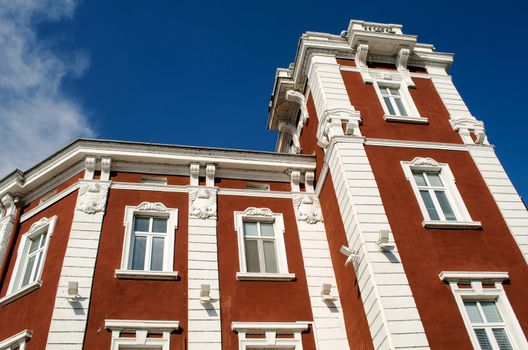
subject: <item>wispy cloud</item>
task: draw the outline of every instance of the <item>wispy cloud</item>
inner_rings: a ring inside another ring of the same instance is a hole
[[[0,0],[0,178],[16,168],[24,170],[50,154],[76,137],[94,135],[80,104],[61,90],[62,81],[68,77],[78,77],[88,68],[88,59],[85,54],[75,53],[57,53],[47,44],[39,40],[36,33],[36,25],[41,21],[57,21],[72,18],[77,4],[77,0]]]

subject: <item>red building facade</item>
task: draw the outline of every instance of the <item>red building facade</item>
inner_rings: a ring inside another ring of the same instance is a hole
[[[79,139],[26,172],[16,171],[0,181],[2,204],[0,223],[0,349],[306,349],[527,349],[528,307],[524,299],[528,285],[528,213],[490,145],[483,124],[469,112],[447,72],[454,57],[417,42],[417,36],[404,34],[400,25],[351,21],[348,30],[339,35],[308,32],[301,37],[293,65],[277,71],[267,128],[280,131],[274,153]]]

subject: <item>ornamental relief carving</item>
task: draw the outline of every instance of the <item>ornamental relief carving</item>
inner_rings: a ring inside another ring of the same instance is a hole
[[[266,208],[262,208],[250,207],[243,211],[242,214],[244,216],[253,216],[268,217],[273,217],[273,213],[270,209]]]
[[[164,212],[168,212],[168,208],[163,204],[159,202],[142,202],[138,207],[137,205],[136,210],[141,211],[151,211]]]
[[[429,157],[424,158],[422,157],[415,157],[410,163],[410,165],[415,166],[423,166],[436,167],[440,167],[440,164],[436,161],[433,159]]]
[[[108,184],[102,184],[93,182],[95,183],[88,183],[81,186],[79,190],[79,196],[78,201],[77,210],[81,211],[87,214],[94,214],[99,212],[103,212],[105,208],[108,191]]]
[[[216,191],[207,189],[200,188],[202,189],[194,189],[189,192],[190,208],[190,216],[202,219],[215,218],[217,214],[217,210]]]
[[[323,221],[323,218],[319,201],[315,196],[309,195],[300,195],[302,196],[297,196],[293,199],[296,212],[297,220],[300,221],[304,221],[310,224],[314,224]]]

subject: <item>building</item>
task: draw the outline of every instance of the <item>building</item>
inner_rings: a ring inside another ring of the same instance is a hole
[[[0,224],[0,350],[9,349],[208,349],[332,349],[527,349],[528,319],[528,213],[487,139],[484,126],[470,113],[447,73],[454,55],[435,51],[432,45],[417,43],[417,36],[404,34],[400,25],[351,21],[348,30],[338,35],[308,32],[301,37],[293,65],[276,73],[267,128],[279,131],[275,153],[79,139],[24,173],[17,170],[0,181],[2,212]]]

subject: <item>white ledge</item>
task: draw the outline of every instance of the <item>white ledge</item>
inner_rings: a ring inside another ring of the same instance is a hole
[[[16,291],[12,293],[7,295],[0,299],[0,306],[3,306],[24,296],[37,289],[41,287],[43,281],[39,280],[31,283]]]
[[[388,115],[384,115],[384,120],[388,122],[398,122],[402,123],[421,124],[428,124],[428,118],[426,117],[414,116],[402,116]]]
[[[500,272],[478,271],[442,271],[439,275],[440,280],[444,282],[469,282],[474,281],[489,282],[493,283],[498,282],[503,282],[509,279],[508,272]]]
[[[299,332],[307,331],[309,326],[307,322],[231,322],[231,330],[236,331],[251,333],[263,333],[267,331],[274,331],[280,334],[294,333]]]
[[[128,279],[151,280],[177,280],[179,276],[178,271],[153,271],[131,270],[127,270],[115,269],[115,277],[119,279]]]
[[[153,320],[129,320],[109,319],[105,319],[105,328],[109,330],[127,331],[146,330],[152,333],[156,333],[171,332],[175,330],[179,329],[179,321]]]
[[[422,224],[426,228],[452,229],[480,229],[482,226],[480,221],[446,221],[428,220],[424,220]]]
[[[237,272],[236,276],[237,280],[243,280],[256,281],[260,280],[265,281],[293,281],[296,277],[294,273],[265,273],[243,272]]]
[[[30,339],[32,335],[32,331],[31,331],[27,329],[25,330],[20,332],[2,341],[0,341],[0,349],[11,349],[12,347],[16,347],[26,342]]]

